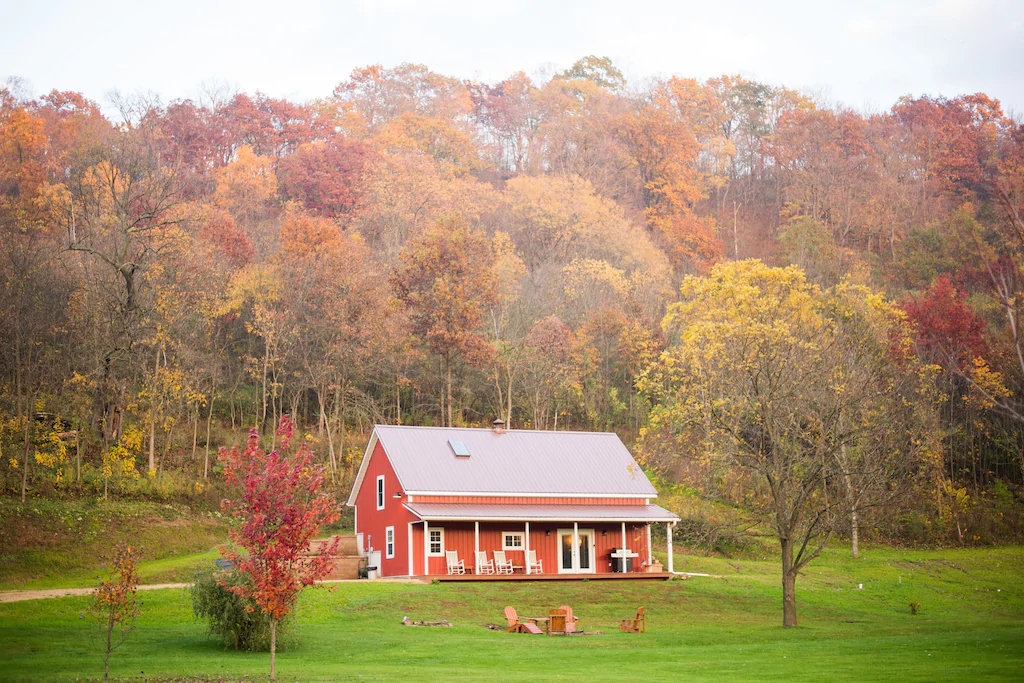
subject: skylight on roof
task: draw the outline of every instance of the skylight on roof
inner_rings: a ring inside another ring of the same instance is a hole
[[[454,439],[449,439],[448,441],[454,453],[458,457],[469,457],[470,455],[469,449],[463,441]]]

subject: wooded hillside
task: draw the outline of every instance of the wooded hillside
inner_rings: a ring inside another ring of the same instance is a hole
[[[0,90],[0,473],[5,490],[30,495],[65,490],[196,494],[217,480],[216,452],[256,424],[270,440],[281,415],[292,414],[340,485],[348,479],[373,422],[481,426],[500,416],[514,428],[616,430],[631,440],[645,428],[659,393],[637,389],[661,353],[678,345],[679,316],[665,318],[687,276],[707,276],[716,264],[756,258],[771,266],[797,265],[808,283],[828,292],[841,285],[885,301],[892,340],[905,334],[922,386],[913,386],[927,416],[894,409],[878,422],[922,439],[884,443],[906,456],[897,469],[915,492],[893,533],[924,540],[980,542],[1014,535],[1024,456],[1024,332],[1019,321],[1024,305],[1024,128],[987,95],[903,97],[886,112],[869,115],[827,105],[792,90],[727,75],[701,81],[677,77],[634,86],[607,59],[587,57],[542,83],[519,72],[498,83],[463,82],[412,64],[359,68],[318,101],[292,103],[258,93],[206,92],[194,100],[163,102],[151,96],[115,96],[118,118],[73,91],[30,97],[13,81]],[[646,462],[672,481],[694,474],[674,465],[678,438],[645,449]]]

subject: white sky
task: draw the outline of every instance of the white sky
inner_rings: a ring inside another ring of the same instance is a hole
[[[654,76],[677,75],[702,78],[728,73],[804,90],[868,112],[888,109],[901,94],[954,95],[982,91],[1001,100],[1006,110],[1024,114],[1024,0],[782,0],[624,1],[530,0],[519,2],[400,0],[295,0],[230,2],[217,0],[71,2],[67,0],[0,0],[0,79],[21,76],[37,96],[52,89],[77,90],[105,105],[110,89],[156,91],[165,101],[196,95],[202,83],[221,82],[238,89],[298,100],[327,96],[357,66],[419,62],[442,74],[495,82],[518,70],[563,69],[583,55],[610,56],[633,83]]]

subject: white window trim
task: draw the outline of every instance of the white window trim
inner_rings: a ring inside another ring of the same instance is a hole
[[[445,535],[443,527],[434,527],[432,526],[428,528],[428,536],[426,540],[427,544],[427,553],[428,557],[445,557]],[[431,552],[430,549],[431,542],[429,536],[437,531],[440,535],[440,552]]]
[[[525,551],[525,531],[502,531],[503,551]],[[518,546],[511,546],[507,544],[508,536],[517,536],[520,542]]]
[[[377,484],[375,493],[376,497],[376,510],[384,510],[386,497],[384,483],[385,479],[385,475],[379,475],[376,479]]]
[[[385,557],[392,560],[395,556],[395,526],[388,526],[385,530]]]

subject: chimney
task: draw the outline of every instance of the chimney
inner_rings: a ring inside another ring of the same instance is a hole
[[[492,429],[494,434],[500,434],[504,433],[505,421],[499,418],[493,421],[492,425]]]

